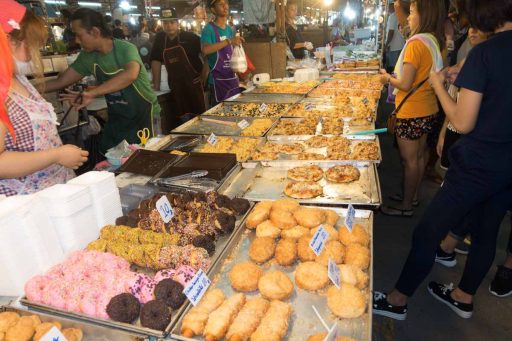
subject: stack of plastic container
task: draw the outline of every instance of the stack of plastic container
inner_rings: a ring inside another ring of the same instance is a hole
[[[94,172],[89,172],[69,181],[68,185],[86,186],[89,190],[92,198],[93,207],[96,219],[97,233],[104,225],[115,224],[116,218],[123,216],[122,211],[121,202],[118,188],[117,187],[114,174],[110,172]]]
[[[50,267],[64,259],[64,252],[60,245],[58,236],[40,201],[36,196],[14,196],[1,200],[0,211],[0,271],[2,280],[0,280],[0,296],[17,296],[23,294],[23,288],[26,281],[37,273],[42,273]]]
[[[88,187],[84,186],[58,184],[41,191],[37,194],[57,233],[60,244],[65,253],[85,248],[90,242],[98,238],[98,230],[94,223],[95,212],[92,203],[91,195]]]

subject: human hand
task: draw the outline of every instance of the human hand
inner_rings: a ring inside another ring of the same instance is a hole
[[[449,82],[453,84],[458,76],[459,72],[460,73],[461,68],[459,65],[455,65],[446,69],[446,77]]]
[[[380,83],[383,85],[389,84],[388,83],[391,77],[391,75],[387,73],[385,69],[380,69],[380,71],[379,71],[381,75],[380,78]]]
[[[67,168],[77,169],[85,163],[88,159],[89,152],[82,149],[74,145],[67,144],[57,148],[57,158],[56,163],[61,165]]]
[[[245,39],[243,37],[239,36],[234,36],[236,37],[231,38],[231,44],[237,46],[238,46],[245,42]]]
[[[444,84],[446,80],[446,69],[444,69],[438,72],[431,72],[429,77],[429,81],[432,86],[433,87],[440,86],[444,86]]]
[[[91,93],[86,91],[81,93],[77,91],[73,91],[68,89],[65,89],[66,93],[60,95],[59,99],[63,101],[69,101],[71,105],[75,107],[78,111],[79,110],[87,106],[94,100],[95,96]]]
[[[313,50],[314,48],[313,44],[310,42],[304,42],[304,47],[308,50]]]

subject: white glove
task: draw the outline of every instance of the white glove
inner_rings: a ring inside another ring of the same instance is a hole
[[[310,42],[304,42],[304,47],[308,50],[313,50],[314,47],[312,43]]]

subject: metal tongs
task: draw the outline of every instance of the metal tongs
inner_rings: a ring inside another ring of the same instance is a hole
[[[209,171],[205,170],[197,170],[192,172],[177,176],[165,178],[158,179],[157,181],[168,183],[177,182],[175,181],[190,179],[201,178],[207,175]]]
[[[177,146],[171,148],[174,150],[179,150],[186,147],[195,146],[201,142],[203,138],[201,136],[194,138]]]
[[[220,183],[216,180],[208,178],[204,178],[209,172],[205,170],[199,170],[193,172],[178,176],[167,178],[162,178],[154,180],[153,183],[158,186],[165,187],[190,188],[206,191],[216,189]]]

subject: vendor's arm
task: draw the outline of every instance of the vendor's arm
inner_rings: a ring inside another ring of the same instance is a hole
[[[154,43],[153,43],[150,56],[153,88],[154,90],[158,91],[160,90],[161,76],[161,69],[163,62],[163,52],[165,48],[165,42],[166,32],[159,32],[155,37]]]
[[[201,37],[201,42],[202,48],[201,46],[202,53],[206,56],[215,53],[220,50],[230,45],[234,45],[236,46],[240,45],[245,41],[242,37],[236,36],[232,37],[228,37],[224,40],[220,42],[217,42],[216,34],[212,26],[212,24],[208,24],[203,30]]]
[[[82,165],[87,161],[88,152],[81,149],[73,145],[67,145],[47,150],[31,152],[13,152],[5,150],[5,137],[8,132],[6,127],[0,121],[0,177],[5,179],[12,178],[23,177],[44,169],[54,164],[59,164],[68,168],[76,169]]]
[[[152,60],[151,62],[151,66],[152,78],[153,88],[156,92],[160,90],[161,76],[161,70],[162,64],[161,62],[156,60]]]
[[[75,70],[70,67],[62,73],[60,73],[56,79],[46,82],[44,88],[45,92],[48,93],[63,89],[81,80],[84,76],[79,73]]]

